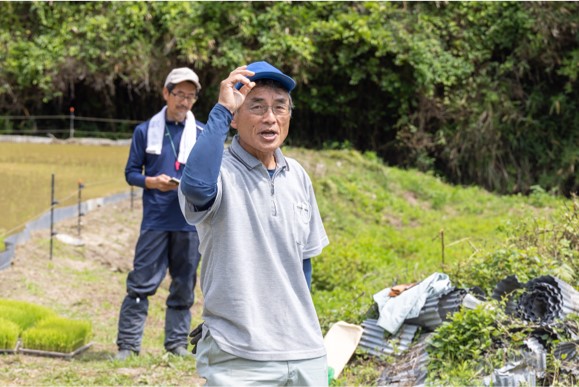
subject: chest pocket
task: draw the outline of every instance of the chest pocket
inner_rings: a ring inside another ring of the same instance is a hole
[[[310,228],[310,222],[312,214],[311,205],[307,202],[299,202],[294,204],[293,208],[294,216],[293,226],[294,230],[294,235],[296,239],[297,244],[303,247],[306,245],[308,239]]]

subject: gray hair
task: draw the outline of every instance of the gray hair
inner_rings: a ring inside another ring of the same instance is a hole
[[[256,85],[255,88],[261,87],[265,87],[283,91],[287,93],[289,99],[290,109],[294,109],[293,101],[290,92],[278,81],[277,81],[270,79],[259,79],[255,81]]]

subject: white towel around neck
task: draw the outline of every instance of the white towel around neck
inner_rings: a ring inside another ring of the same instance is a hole
[[[161,111],[151,118],[148,128],[147,137],[147,144],[146,153],[153,154],[159,155],[161,152],[163,142],[163,138],[165,134],[165,115],[167,107],[166,105]],[[188,158],[190,152],[196,141],[196,134],[197,130],[196,125],[196,121],[192,112],[188,111],[187,113],[184,130],[180,141],[177,159],[181,164],[185,164]]]

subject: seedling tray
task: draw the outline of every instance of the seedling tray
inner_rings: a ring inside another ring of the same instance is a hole
[[[72,352],[68,353],[56,352],[40,350],[29,349],[23,348],[18,348],[11,353],[18,353],[36,356],[40,356],[49,357],[70,359],[76,356],[85,351],[94,344],[91,342],[79,348]]]
[[[15,348],[13,349],[0,349],[0,354],[13,354],[17,353],[19,348],[20,342],[21,341],[18,341]]]

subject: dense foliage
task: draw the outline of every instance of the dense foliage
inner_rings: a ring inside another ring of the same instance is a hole
[[[204,120],[215,100],[219,81],[232,69],[247,62],[266,59],[292,74],[297,79],[292,144],[313,147],[351,146],[362,151],[373,151],[390,164],[434,171],[454,183],[476,184],[501,193],[530,192],[535,187],[567,195],[579,189],[579,105],[577,77],[579,70],[578,2],[144,2],[1,2],[0,15],[0,109],[16,115],[64,114],[74,105],[77,115],[144,120],[161,106],[160,87],[170,67],[188,65],[200,73],[204,91],[194,113]],[[19,128],[10,122],[0,125],[11,130]]]

